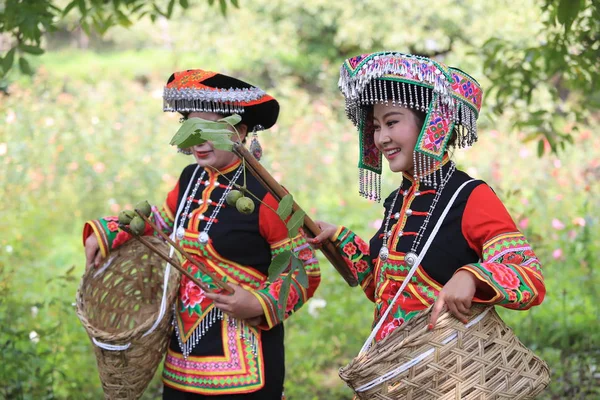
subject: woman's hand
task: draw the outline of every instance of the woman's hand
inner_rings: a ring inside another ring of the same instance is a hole
[[[464,270],[460,270],[446,283],[440,292],[438,298],[434,304],[428,329],[434,329],[439,315],[443,311],[445,307],[457,318],[463,323],[467,323],[467,318],[470,313],[471,304],[477,288],[477,278],[471,272]]]
[[[231,317],[242,320],[250,320],[251,325],[256,324],[258,320],[256,318],[265,314],[260,303],[256,297],[247,290],[237,285],[229,283],[229,285],[234,290],[234,294],[219,294],[211,292],[206,292],[205,295],[213,301],[215,306]]]
[[[337,230],[337,226],[323,221],[315,221],[316,225],[321,229],[321,233],[320,233],[314,238],[308,240],[308,242],[312,244],[316,248],[320,247],[323,241],[331,239]]]
[[[92,234],[86,239],[85,244],[86,266],[86,271],[93,267],[98,267],[102,259],[102,253],[101,253],[97,238],[95,234]]]

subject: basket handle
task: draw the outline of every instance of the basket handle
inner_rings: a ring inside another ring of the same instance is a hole
[[[359,356],[363,355],[371,346],[371,344],[377,333],[380,329],[390,312],[398,298],[404,290],[427,252],[429,247],[437,234],[446,216],[459,194],[466,185],[474,181],[474,179],[470,179],[462,184],[455,192],[443,211],[427,241],[418,255],[417,259],[405,278],[400,288],[397,292],[387,308],[383,316],[381,317],[362,347],[359,353]]]

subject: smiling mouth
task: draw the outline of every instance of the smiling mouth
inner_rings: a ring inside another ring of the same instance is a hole
[[[385,150],[384,153],[386,157],[386,158],[390,159],[395,157],[395,156],[401,152],[401,148],[395,148],[393,149]]]
[[[195,153],[198,157],[203,158],[205,158],[209,156],[212,152],[212,150],[207,150],[209,151],[196,151]]]

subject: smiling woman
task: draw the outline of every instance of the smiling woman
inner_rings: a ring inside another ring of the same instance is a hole
[[[283,393],[284,371],[284,339],[283,320],[298,310],[313,294],[320,282],[320,273],[315,254],[301,233],[290,238],[285,224],[275,212],[279,203],[257,180],[234,153],[219,149],[219,140],[177,140],[190,137],[177,132],[172,142],[194,156],[196,162],[186,167],[161,208],[152,207],[151,219],[192,257],[221,281],[225,281],[235,290],[232,295],[219,294],[212,277],[202,273],[188,259],[182,264],[194,277],[215,291],[205,291],[185,276],[181,280],[178,300],[175,305],[174,329],[165,361],[163,375],[164,389],[163,398],[170,400],[216,398],[281,400]],[[179,112],[187,120],[183,126],[210,121],[240,121],[231,130],[231,141],[244,141],[248,132],[271,128],[275,123],[279,112],[278,102],[257,87],[225,75],[202,70],[189,70],[175,73],[170,77],[164,90],[164,111]],[[110,224],[114,216],[86,222],[83,233],[88,267],[96,267],[101,259],[130,239],[127,233]],[[289,250],[303,254],[302,261],[306,275],[298,279],[299,269],[292,273],[286,265],[268,281],[268,271],[272,258]],[[256,201],[246,197],[230,204],[233,186],[243,184],[256,197]],[[284,279],[289,283],[289,296],[279,305]],[[213,130],[221,133],[228,125],[222,122],[223,129],[215,129],[215,123],[211,122]],[[253,137],[251,147],[258,148],[257,140]],[[240,200],[245,200],[244,207],[237,206]]]
[[[349,58],[341,68],[339,86],[346,100],[347,115],[358,128],[360,145],[360,194],[366,198],[379,200],[383,155],[392,171],[400,174],[397,188],[385,199],[383,222],[368,245],[353,232],[342,226],[319,222],[323,232],[313,240],[317,243],[328,237],[336,243],[349,268],[356,274],[367,297],[375,303],[375,328],[360,354],[370,347],[371,339],[380,341],[432,305],[428,329],[435,329],[438,317],[445,308],[462,322],[467,324],[474,302],[522,310],[541,304],[546,293],[540,263],[523,234],[518,229],[500,200],[485,182],[472,178],[458,169],[448,155],[447,148],[455,143],[460,147],[468,147],[477,140],[477,121],[482,99],[482,90],[477,81],[459,69],[449,67],[430,59],[397,52],[381,52]]]

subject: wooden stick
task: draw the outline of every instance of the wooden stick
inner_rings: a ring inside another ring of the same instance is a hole
[[[139,210],[135,208],[135,212],[158,233],[168,243],[172,246],[184,257],[190,262],[194,265],[203,273],[208,276],[213,280],[215,284],[226,291],[231,294],[234,293],[233,289],[226,283],[224,282],[206,268],[204,265],[193,258],[182,248],[167,235],[159,228],[147,217]]]
[[[233,151],[239,156],[245,160],[249,170],[266,189],[279,201],[288,194],[288,193],[252,155],[242,144],[236,143],[233,146]],[[341,255],[336,249],[331,240],[327,239],[322,245],[321,250],[324,255],[350,286],[357,286],[358,282],[351,272]],[[317,236],[321,231],[314,221],[305,213],[304,222],[304,226],[308,234],[313,237]],[[293,207],[293,211],[301,210],[301,208],[294,200]]]
[[[135,235],[129,228],[125,226],[121,226],[120,228],[131,235],[156,254],[160,257],[178,270],[206,292],[210,292],[212,291],[207,285],[200,281],[179,265],[178,261],[170,257],[165,254],[159,249],[145,238],[142,236]]]

